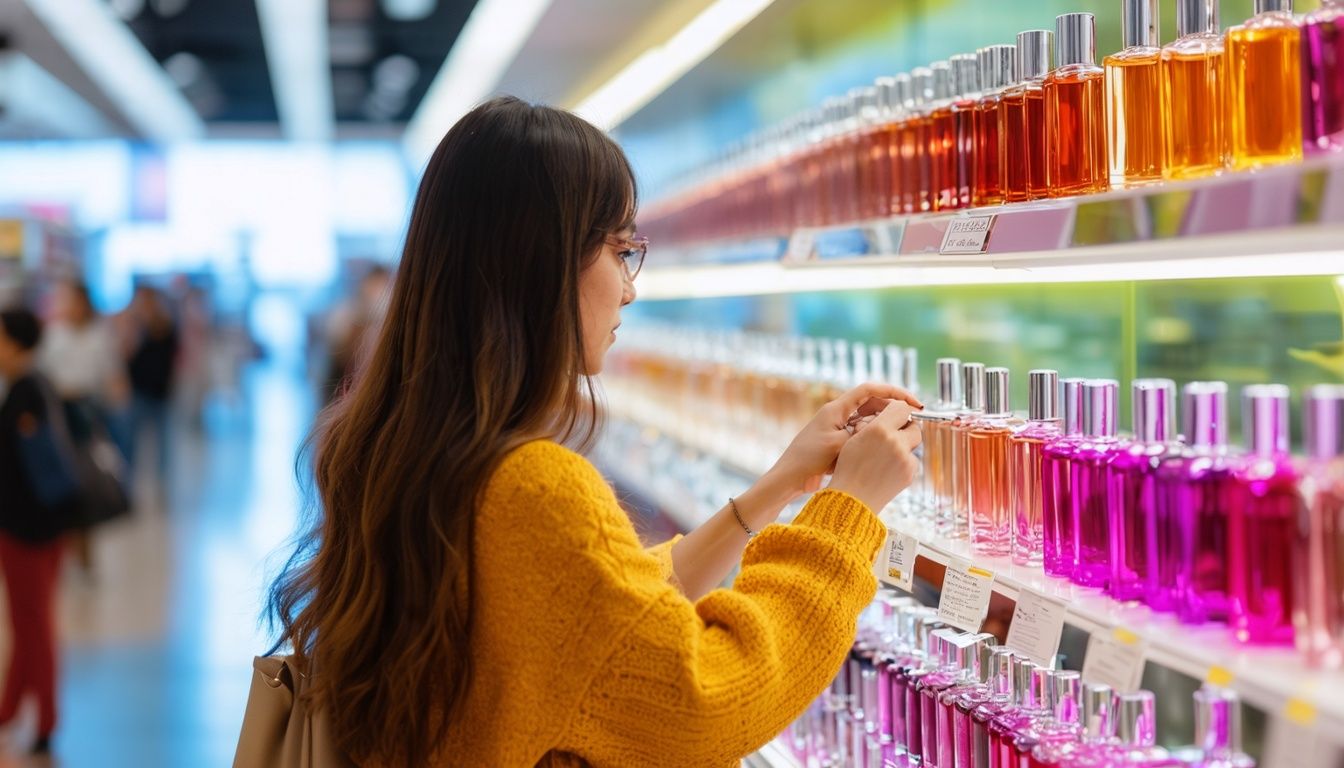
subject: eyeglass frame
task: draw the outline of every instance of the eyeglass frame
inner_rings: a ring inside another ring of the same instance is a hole
[[[647,254],[649,243],[648,236],[635,235],[629,238],[609,237],[606,242],[622,249],[617,252],[621,258],[624,271],[628,280],[632,282],[641,270]],[[631,258],[630,254],[638,253],[637,262],[632,270],[630,266]]]

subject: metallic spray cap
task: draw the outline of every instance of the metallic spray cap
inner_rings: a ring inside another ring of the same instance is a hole
[[[953,84],[952,89],[955,96],[965,97],[978,93],[981,89],[979,66],[975,54],[958,54],[950,57],[952,72]]]
[[[1036,666],[1032,671],[1030,687],[1030,702],[1024,702],[1024,708],[1033,709],[1039,711],[1051,711],[1053,707],[1053,681],[1054,670],[1043,667]]]
[[[965,410],[976,411],[983,411],[985,406],[985,367],[982,363],[974,362],[967,362],[962,365],[962,402]]]
[[[900,109],[900,104],[898,100],[895,77],[887,76],[877,77],[874,83],[877,93],[878,109],[883,116],[889,116]]]
[[[1344,385],[1328,384],[1318,384],[1308,388],[1304,397],[1303,422],[1304,450],[1308,458],[1319,460],[1327,460],[1344,454]]]
[[[1007,87],[1016,81],[1017,50],[1015,45],[993,45],[979,49],[977,55],[982,89],[987,92]]]
[[[1069,435],[1081,434],[1083,430],[1083,385],[1086,379],[1071,377],[1060,380],[1061,399],[1060,412],[1064,434]]]
[[[1011,414],[1009,386],[1009,369],[1002,367],[993,367],[985,370],[984,376],[985,388],[985,410],[986,414],[995,416]]]
[[[1241,752],[1241,704],[1235,691],[1205,686],[1194,692],[1195,745],[1211,756]]]
[[[912,393],[918,393],[919,389],[918,378],[918,350],[913,347],[905,347],[902,353],[902,374],[899,378],[900,386]]]
[[[930,635],[930,645],[927,650],[928,658],[936,660],[938,664],[944,666],[955,665],[958,659],[957,640],[964,634],[955,628],[945,627],[934,631]]]
[[[1013,691],[1016,703],[1024,707],[1034,703],[1032,687],[1032,676],[1038,665],[1023,657],[1013,657]]]
[[[936,363],[937,369],[937,382],[938,404],[940,408],[959,407],[962,401],[961,386],[962,380],[961,361],[957,358],[939,358]]]
[[[902,351],[900,347],[896,345],[886,345],[885,350],[888,382],[900,383],[904,381],[906,376],[903,365]]]
[[[932,63],[929,68],[932,73],[933,100],[937,101],[952,98],[952,71],[950,61],[945,60]]]
[[[1071,670],[1060,670],[1052,673],[1052,711],[1055,719],[1060,722],[1067,723],[1075,723],[1079,721],[1080,717],[1082,681],[1080,672]]]
[[[1029,372],[1029,397],[1028,418],[1033,421],[1052,420],[1058,418],[1059,379],[1057,371],[1049,369],[1036,369]]]
[[[901,73],[894,76],[893,81],[894,92],[895,94],[893,104],[898,111],[908,110],[912,104],[913,98],[913,89],[912,80],[910,74],[905,73]]]
[[[1292,0],[1254,0],[1254,10],[1256,15],[1269,12],[1282,12],[1291,13],[1293,9]]]
[[[1216,34],[1220,31],[1219,16],[1219,0],[1176,0],[1176,26],[1178,37],[1182,37],[1193,34],[1212,33]]]
[[[1090,13],[1069,13],[1056,16],[1056,54],[1057,68],[1075,64],[1096,64],[1095,17]]]
[[[1019,82],[1044,78],[1051,71],[1055,68],[1054,60],[1055,38],[1054,32],[1047,30],[1029,30],[1018,33],[1016,40],[1016,60],[1017,66],[1014,81]]]
[[[988,662],[982,661],[981,677],[982,681],[990,685],[994,694],[1011,694],[1013,686],[1013,665],[1014,653],[1012,649],[1006,646],[998,645],[985,646],[988,654]]]
[[[1280,384],[1262,384],[1245,386],[1242,391],[1243,411],[1243,430],[1246,447],[1250,453],[1263,457],[1286,455],[1289,451],[1289,404],[1290,392],[1288,387]]]
[[[937,630],[947,626],[937,618],[936,611],[928,613],[917,615],[914,621],[914,629],[912,637],[913,647],[917,650],[927,652],[930,642],[930,636]]]
[[[1110,687],[1102,684],[1088,684],[1084,686],[1082,697],[1082,717],[1086,735],[1091,739],[1109,738],[1114,732],[1114,693]]]
[[[984,665],[990,661],[990,652],[997,640],[991,633],[974,633],[966,636],[966,642],[959,647],[959,654],[958,663],[961,669],[972,674],[968,676],[978,681],[984,681]]]
[[[1188,382],[1182,391],[1183,430],[1187,443],[1193,447],[1216,448],[1224,446],[1227,440],[1227,386],[1223,381]]]
[[[885,364],[884,352],[881,346],[874,344],[869,349],[868,372],[869,379],[873,381],[891,381],[894,379],[888,375]]]
[[[879,115],[879,94],[876,87],[871,85],[858,88],[851,92],[852,99],[857,108],[857,114],[861,121],[869,124],[875,121]]]
[[[927,67],[917,67],[911,71],[912,85],[912,97],[910,106],[914,108],[934,100],[934,77],[932,69]]]
[[[1155,742],[1155,701],[1154,694],[1148,690],[1118,695],[1116,703],[1117,734],[1122,744],[1137,747],[1153,746]]]
[[[1083,385],[1083,430],[1086,435],[1092,437],[1111,437],[1116,434],[1117,420],[1118,382],[1110,379],[1089,379]]]
[[[1132,381],[1132,429],[1136,440],[1147,443],[1158,443],[1176,440],[1174,426],[1174,409],[1176,397],[1176,386],[1173,380],[1161,378],[1147,378]]]
[[[1137,47],[1156,47],[1160,46],[1158,0],[1123,0],[1122,13],[1122,43],[1124,48]]]

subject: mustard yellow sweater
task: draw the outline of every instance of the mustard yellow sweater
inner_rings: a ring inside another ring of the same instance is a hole
[[[793,721],[835,676],[855,635],[857,615],[876,593],[871,565],[885,532],[877,517],[863,503],[835,490],[817,493],[791,525],[769,525],[747,548],[733,589],[719,589],[692,603],[672,584],[670,542],[645,551],[607,482],[585,458],[552,442],[536,440],[510,453],[488,483],[475,529],[475,628],[471,643],[472,686],[442,752],[441,765],[490,767],[589,764],[598,768],[734,766]]]

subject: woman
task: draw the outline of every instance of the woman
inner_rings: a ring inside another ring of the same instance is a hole
[[[915,399],[896,387],[868,384],[823,407],[767,475],[692,533],[646,552],[601,474],[564,444],[582,445],[593,435],[593,387],[643,259],[644,244],[635,238],[633,173],[619,148],[600,131],[567,113],[503,97],[477,107],[450,130],[431,158],[421,183],[386,318],[369,358],[315,435],[316,486],[324,515],[271,594],[284,642],[292,645],[344,751],[367,766],[728,765],[759,747],[797,716],[834,676],[854,635],[857,615],[876,590],[871,564],[885,532],[875,513],[912,480],[919,432],[908,424]],[[833,468],[830,488],[816,495],[790,526],[769,526],[789,500],[816,487]],[[732,590],[713,590],[740,560],[742,567]],[[851,436],[846,423],[876,415]]]

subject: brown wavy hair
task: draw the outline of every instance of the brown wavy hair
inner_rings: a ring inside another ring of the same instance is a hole
[[[404,765],[423,764],[444,745],[449,726],[470,685],[468,646],[472,628],[472,542],[474,510],[491,472],[513,447],[539,436],[585,445],[593,436],[596,415],[592,383],[584,373],[579,308],[579,273],[599,254],[605,236],[631,224],[636,203],[633,173],[621,149],[606,135],[572,114],[504,96],[478,106],[451,128],[434,152],[421,180],[384,326],[342,398],[324,412],[308,443],[315,478],[316,516],[270,593],[270,616],[281,628],[276,649],[289,645],[303,668],[313,669],[313,701],[327,712],[340,746],[355,760]]]

